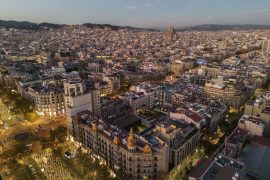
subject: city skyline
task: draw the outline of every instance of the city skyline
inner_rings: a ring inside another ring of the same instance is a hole
[[[183,179],[196,180],[202,179],[207,180],[237,180],[270,179],[269,165],[270,161],[270,20],[270,0],[264,0],[157,0],[0,0],[0,179],[53,180],[99,179],[106,180],[179,180]]]
[[[29,21],[38,23],[43,22],[66,24],[71,24],[94,23],[102,24],[106,23],[111,24],[118,25],[142,27],[166,27],[172,24],[177,27],[192,26],[202,24],[263,24],[268,25],[270,24],[267,18],[270,14],[270,8],[266,8],[270,3],[269,1],[261,0],[259,4],[251,0],[239,0],[237,1],[229,0],[225,2],[209,0],[182,0],[178,1],[174,0],[167,1],[161,0],[144,0],[132,1],[116,0],[109,2],[102,0],[93,0],[89,1],[81,0],[74,2],[70,0],[64,1],[62,0],[55,2],[51,0],[46,1],[36,0],[28,0],[27,3],[17,0],[1,0],[0,15],[0,19],[7,20]]]

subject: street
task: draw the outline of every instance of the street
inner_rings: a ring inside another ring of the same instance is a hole
[[[45,117],[41,117],[36,120],[37,121],[31,122],[27,122],[29,121],[22,122],[3,130],[2,131],[0,135],[0,145],[4,147],[7,147],[12,140],[15,135],[26,132],[31,132],[35,134],[37,130],[44,130],[42,131],[48,130],[48,131],[52,129],[52,128],[56,129],[57,127],[61,125],[64,126],[66,125],[66,121],[65,118],[62,117],[58,119],[55,121],[48,119],[50,118]]]

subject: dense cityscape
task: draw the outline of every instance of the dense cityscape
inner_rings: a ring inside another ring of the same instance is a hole
[[[164,30],[96,24],[60,25],[46,23],[35,25],[24,22],[16,22],[0,21],[0,179],[31,180],[75,180],[79,179],[104,180],[148,179],[161,180],[270,180],[270,30],[262,27],[247,29],[228,29],[208,30],[188,29],[180,30],[171,25]]]

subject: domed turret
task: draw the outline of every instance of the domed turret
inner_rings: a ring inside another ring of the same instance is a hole
[[[120,145],[121,144],[121,140],[120,140],[119,136],[115,136],[113,140],[113,143],[116,145]]]
[[[152,149],[151,148],[147,143],[143,148],[143,152],[146,154],[151,154],[152,153]]]

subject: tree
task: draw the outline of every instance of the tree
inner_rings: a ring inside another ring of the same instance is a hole
[[[160,172],[158,173],[156,178],[153,179],[157,180],[162,180],[166,179],[167,175],[168,174],[164,172]]]
[[[62,155],[63,150],[62,149],[61,147],[56,147],[58,148],[53,148],[52,153],[57,157],[61,157]]]
[[[41,139],[42,149],[45,149],[53,146],[53,141],[50,140],[52,139],[46,138],[45,137]]]
[[[84,176],[88,174],[90,173],[88,172],[95,174],[92,178],[90,176],[90,179],[96,179],[94,180],[105,179],[111,179],[108,171],[107,166],[100,165],[98,160],[93,160],[90,156],[89,154],[83,153],[81,149],[78,149],[76,155],[76,160],[82,164],[82,173]]]
[[[16,109],[20,109],[22,113],[23,112],[25,114],[32,111],[32,109],[33,103],[29,100],[25,98],[20,98],[16,99],[15,103],[15,107]]]
[[[59,126],[56,130],[52,130],[50,133],[50,140],[53,142],[57,140],[58,141],[61,143],[65,142],[67,135],[67,128],[63,126]]]
[[[8,158],[12,159],[10,158],[15,158],[25,156],[29,154],[30,152],[30,151],[26,145],[24,144],[17,144],[13,146],[9,151],[5,151],[5,152],[1,154],[1,156],[7,158],[8,160]]]
[[[17,174],[15,179],[22,180],[30,180],[28,179],[35,180],[36,178],[34,174],[33,175],[31,168],[26,165],[21,165],[19,169],[18,169],[16,174]]]
[[[4,152],[0,155],[1,157],[1,159],[5,159],[5,162],[1,162],[1,166],[6,166],[10,171],[13,176],[13,179],[18,180],[16,179],[21,180],[36,179],[32,172],[32,171],[28,166],[24,164],[20,164],[17,159],[18,158],[22,158],[23,156],[27,156],[30,151],[29,150],[24,144],[17,144],[9,150]]]
[[[10,169],[12,175],[14,175],[14,179],[19,180],[27,180],[29,179],[34,180],[36,179],[33,173],[32,172],[32,171],[28,166],[23,164],[23,165],[19,163],[16,159],[12,159],[8,164],[8,168]]]
[[[11,91],[7,91],[7,98],[10,99],[17,99],[21,96],[20,95]]]

